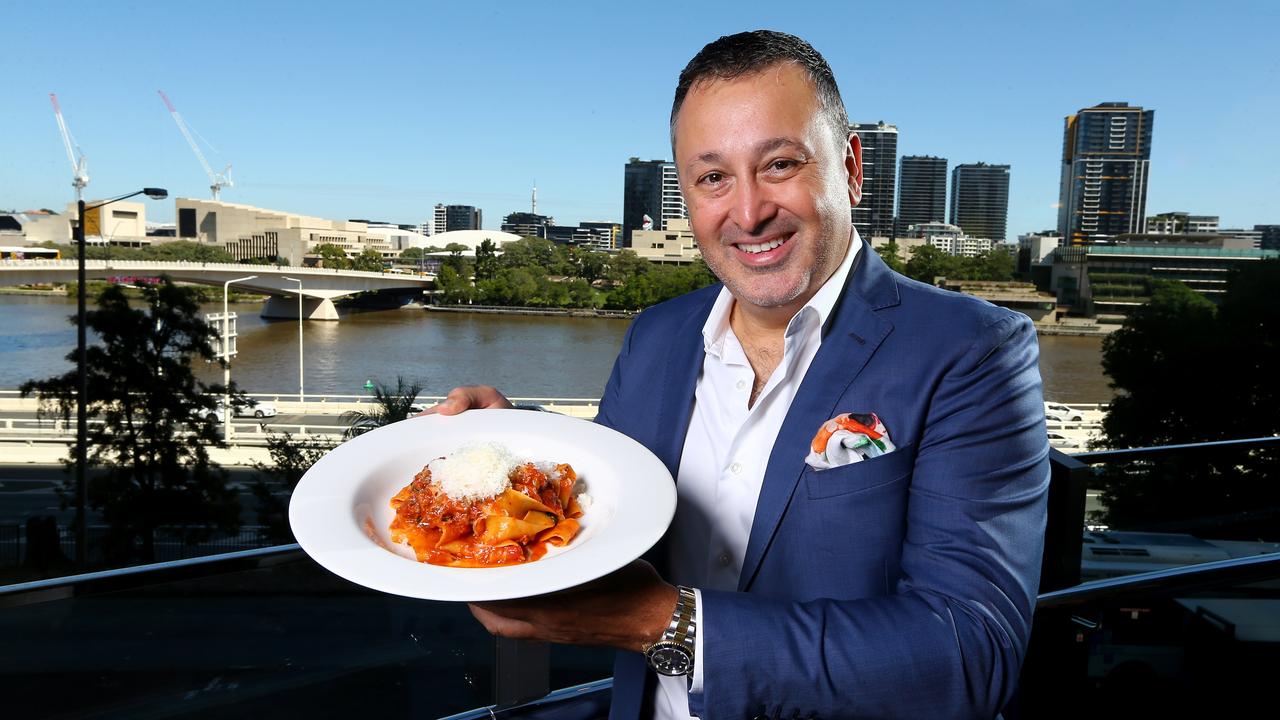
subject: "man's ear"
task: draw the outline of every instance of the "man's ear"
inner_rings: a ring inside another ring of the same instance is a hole
[[[845,147],[845,163],[849,178],[849,193],[851,207],[855,207],[860,203],[862,196],[863,173],[862,160],[862,150],[859,137],[856,133],[850,133]]]

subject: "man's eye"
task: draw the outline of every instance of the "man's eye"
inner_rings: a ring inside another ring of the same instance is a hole
[[[789,171],[798,165],[797,161],[790,159],[776,159],[770,165],[770,169],[774,171],[781,172]]]
[[[700,184],[711,185],[715,185],[721,183],[724,178],[722,174],[714,172],[705,175],[700,179]]]

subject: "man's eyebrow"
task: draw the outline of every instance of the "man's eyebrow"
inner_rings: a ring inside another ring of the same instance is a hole
[[[801,151],[807,155],[812,153],[805,144],[793,138],[782,136],[762,140],[756,144],[755,151],[756,155],[764,155],[783,148],[791,148]],[[687,165],[686,170],[698,163],[715,165],[724,162],[724,157],[721,153],[714,151],[708,151],[697,156]]]

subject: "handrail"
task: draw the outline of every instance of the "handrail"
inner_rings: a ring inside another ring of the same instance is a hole
[[[439,720],[501,720],[509,715],[519,716],[521,713],[535,710],[570,700],[578,699],[612,690],[613,677],[599,680],[555,690],[541,698],[514,706],[500,707],[495,705],[466,711],[445,717]]]
[[[1102,600],[1147,593],[1172,594],[1196,591],[1225,583],[1248,583],[1280,577],[1280,552],[1248,557],[1209,562],[1089,582],[1070,588],[1044,593],[1038,596],[1036,610],[1055,609],[1079,606]]]
[[[1244,446],[1261,446],[1280,445],[1280,436],[1239,439],[1147,447],[1092,451],[1072,454],[1073,459],[1086,464],[1095,464],[1127,461],[1174,455],[1182,455],[1195,452],[1211,452],[1215,450],[1233,449]]]
[[[112,591],[210,575],[216,572],[232,572],[250,569],[277,562],[292,554],[302,557],[300,545],[292,544],[245,550],[179,560],[148,564],[0,586],[0,609],[102,592]]]

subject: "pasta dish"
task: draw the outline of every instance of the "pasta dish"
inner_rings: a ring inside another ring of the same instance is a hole
[[[542,558],[549,545],[564,546],[578,533],[582,508],[574,492],[577,476],[570,464],[539,464],[515,461],[503,447],[491,443],[460,448],[457,452],[429,463],[389,501],[396,514],[389,528],[392,540],[411,546],[420,562],[453,567],[487,567],[518,564]]]

